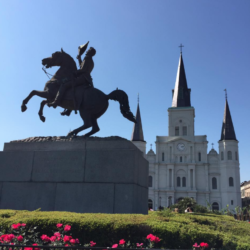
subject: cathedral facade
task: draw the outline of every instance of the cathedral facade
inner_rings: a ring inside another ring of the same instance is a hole
[[[190,96],[191,90],[188,88],[182,54],[181,52],[177,73],[175,87],[172,91],[172,105],[168,110],[168,136],[156,136],[156,153],[151,149],[146,155],[146,143],[144,140],[139,104],[138,102],[136,117],[137,122],[134,126],[131,141],[142,151],[145,157],[149,162],[149,192],[148,196],[149,208],[167,207],[178,202],[181,198],[190,197],[195,199],[199,205],[207,206],[207,203],[211,204],[213,210],[220,210],[228,205],[232,209],[241,205],[239,159],[238,142],[236,137],[227,99],[226,100],[221,135],[218,152],[213,148],[207,154],[208,146],[207,135],[198,136],[194,132],[194,127],[195,109],[191,105]]]

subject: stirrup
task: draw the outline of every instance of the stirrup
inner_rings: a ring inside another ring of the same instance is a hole
[[[56,108],[58,106],[58,102],[56,101],[52,101],[54,102],[48,103],[49,108],[50,107],[53,106],[51,107]]]

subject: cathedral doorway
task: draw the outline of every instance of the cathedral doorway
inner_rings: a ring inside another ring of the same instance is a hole
[[[217,202],[213,202],[212,205],[212,210],[215,211],[213,210],[218,211],[219,209],[219,204]]]
[[[172,196],[169,196],[168,199],[168,207],[172,206]]]
[[[148,199],[148,210],[153,209],[153,203],[151,199]]]

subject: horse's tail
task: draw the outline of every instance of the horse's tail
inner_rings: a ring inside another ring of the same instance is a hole
[[[124,91],[120,90],[116,89],[118,90],[113,91],[108,95],[108,99],[112,100],[117,101],[120,103],[120,110],[123,116],[129,120],[135,123],[137,123],[136,122],[135,118],[133,114],[130,110],[128,98],[127,94]]]

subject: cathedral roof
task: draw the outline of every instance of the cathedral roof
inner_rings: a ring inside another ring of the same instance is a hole
[[[218,154],[217,151],[212,148],[209,152],[209,155],[217,155]]]
[[[148,155],[156,156],[155,155],[155,154],[153,150],[151,149],[150,149],[147,154]]]
[[[228,103],[227,99],[226,97],[226,102],[225,106],[223,122],[222,126],[221,137],[220,141],[225,140],[237,140],[236,137],[232,120]]]
[[[136,115],[135,120],[136,118],[137,123],[134,124],[133,130],[131,138],[131,141],[144,141],[144,139],[142,125],[140,112],[139,103],[138,103]]]
[[[175,85],[175,89],[173,91],[172,107],[191,107],[190,96],[191,89],[188,89],[185,71],[182,55],[182,53],[181,52],[179,62],[176,79]]]

